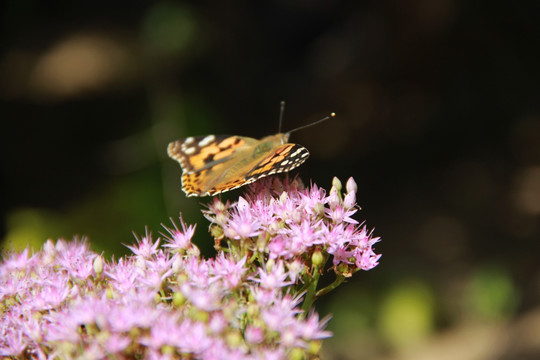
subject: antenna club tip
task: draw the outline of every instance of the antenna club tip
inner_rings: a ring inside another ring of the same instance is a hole
[[[332,118],[336,116],[336,114],[337,113],[334,112],[330,113],[330,117],[332,117]]]

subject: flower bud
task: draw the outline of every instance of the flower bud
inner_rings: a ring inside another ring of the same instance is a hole
[[[351,209],[355,206],[356,202],[356,193],[352,192],[349,192],[345,197],[343,204],[344,205],[345,209]]]
[[[232,348],[238,348],[241,344],[242,346],[243,340],[242,335],[237,331],[231,331],[226,335],[225,339],[226,343]]]
[[[95,257],[93,263],[93,268],[97,276],[100,277],[100,276],[103,271],[103,258],[99,255]]]
[[[172,302],[176,307],[180,307],[185,303],[186,299],[184,295],[180,292],[174,292],[172,295]]]
[[[216,239],[220,239],[223,238],[224,234],[223,228],[220,226],[216,225],[212,225],[210,229],[211,236]]]
[[[328,206],[332,209],[334,209],[342,204],[341,203],[340,193],[335,191],[333,193],[332,191],[328,198]]]
[[[293,360],[303,360],[306,358],[303,350],[299,348],[293,348],[288,357],[288,359]]]
[[[347,181],[346,186],[347,193],[356,193],[357,191],[357,185],[355,181],[351,176]]]
[[[322,346],[322,342],[321,341],[317,341],[313,340],[315,341],[310,341],[308,345],[308,352],[311,354],[319,354],[321,350]]]
[[[334,177],[332,181],[332,187],[330,191],[330,193],[335,192],[340,193],[342,189],[342,184],[340,180],[336,177]]]
[[[209,318],[209,313],[205,311],[197,309],[194,307],[193,306],[190,310],[190,314],[192,319],[201,322],[207,322]]]
[[[167,356],[171,356],[175,354],[176,350],[176,348],[170,345],[163,345],[160,350],[161,350],[162,354]]]
[[[312,255],[311,260],[313,265],[318,268],[322,266],[324,261],[324,256],[321,252],[320,250],[316,250]]]
[[[269,259],[266,264],[266,268],[267,272],[271,272],[274,267],[275,263],[275,260],[273,259]]]
[[[288,199],[288,193],[284,191],[284,192],[281,193],[280,198],[280,200],[279,198],[281,204],[285,203]]]

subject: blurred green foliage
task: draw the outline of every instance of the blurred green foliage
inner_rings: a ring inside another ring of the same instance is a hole
[[[513,316],[520,299],[520,292],[516,287],[507,270],[503,267],[499,265],[484,266],[486,265],[477,268],[467,284],[463,299],[464,313],[478,320],[493,321],[506,320]]]
[[[435,316],[435,300],[434,295],[428,285],[419,280],[411,280],[396,284],[385,297],[379,309],[377,318],[379,331],[390,345],[397,348],[411,345],[427,338],[434,328]]]

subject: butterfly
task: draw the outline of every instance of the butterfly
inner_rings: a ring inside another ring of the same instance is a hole
[[[241,187],[269,175],[290,171],[305,162],[309,155],[309,151],[303,146],[287,142],[291,132],[320,122],[335,116],[334,112],[328,116],[318,121],[285,133],[280,133],[259,139],[240,136],[225,136],[211,135],[192,137],[168,143],[168,156],[179,162],[183,171],[182,178],[182,188],[187,196],[210,196]],[[280,125],[284,106],[283,101],[280,116]]]

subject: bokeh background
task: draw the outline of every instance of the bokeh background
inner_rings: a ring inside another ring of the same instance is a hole
[[[383,0],[379,1],[75,1],[7,0],[0,3],[0,102],[2,167],[1,234],[3,249],[37,248],[48,238],[87,236],[94,250],[121,257],[133,239],[132,233],[159,232],[161,223],[182,213],[188,223],[198,223],[197,243],[211,253],[207,224],[199,212],[206,199],[186,198],[179,188],[180,167],[166,156],[166,143],[177,138],[214,133],[260,137],[277,132],[280,100],[287,100],[284,122],[285,131],[312,122],[334,111],[337,118],[293,134],[292,140],[307,147],[313,155],[297,172],[304,179],[329,189],[333,175],[345,180],[352,175],[358,184],[359,217],[384,240],[375,249],[384,255],[378,268],[358,275],[317,304],[320,313],[335,315],[329,326],[335,335],[324,347],[325,359],[539,359],[540,353],[540,7],[536,1]]]

